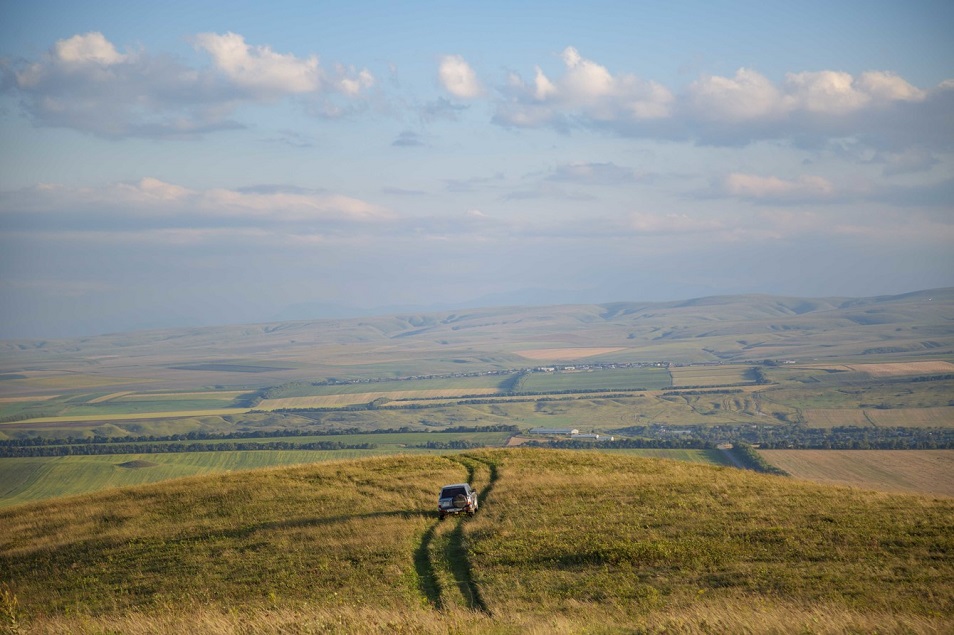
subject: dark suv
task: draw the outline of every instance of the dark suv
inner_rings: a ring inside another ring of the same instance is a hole
[[[441,519],[445,518],[448,514],[453,514],[466,513],[471,516],[477,511],[478,507],[477,491],[472,489],[468,483],[461,483],[444,486],[439,494],[438,507],[439,515]]]

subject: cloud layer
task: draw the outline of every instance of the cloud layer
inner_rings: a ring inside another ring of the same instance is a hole
[[[330,69],[323,67],[315,55],[304,58],[275,52],[269,46],[249,45],[240,34],[200,33],[192,38],[195,49],[208,55],[212,65],[196,69],[169,55],[152,55],[143,50],[121,52],[100,32],[90,32],[57,41],[41,60],[0,61],[6,89],[20,96],[22,108],[36,125],[71,128],[110,138],[135,137],[184,137],[244,126],[232,117],[236,108],[243,103],[270,103],[292,95],[326,101],[333,96],[349,100],[358,99],[376,83],[369,70],[337,65]]]
[[[854,75],[837,70],[791,71],[777,83],[752,68],[741,68],[731,76],[702,75],[684,87],[671,87],[622,71],[613,71],[569,45],[560,53],[561,72],[548,74],[538,64],[529,80],[512,70],[502,78],[482,78],[462,55],[450,54],[439,57],[436,70],[439,87],[452,99],[437,96],[419,109],[422,121],[457,120],[466,109],[464,103],[485,99],[492,108],[491,122],[507,128],[551,128],[563,131],[590,129],[631,137],[689,141],[712,145],[742,145],[761,140],[787,140],[801,144],[824,144],[828,139],[850,137],[882,152],[907,153],[908,161],[886,169],[898,173],[915,165],[911,149],[922,153],[954,150],[954,79],[921,89],[891,71],[873,70]],[[209,57],[209,65],[194,67],[173,56],[136,49],[121,50],[100,32],[88,32],[58,41],[38,60],[0,61],[5,90],[19,96],[21,107],[36,125],[73,128],[105,137],[182,137],[244,126],[235,111],[243,103],[267,104],[290,98],[303,102],[304,112],[321,116],[337,116],[351,111],[379,85],[372,71],[340,63],[327,66],[314,53],[303,57],[248,42],[239,33],[199,33],[190,38],[195,50]],[[392,93],[390,110],[396,115],[403,98]]]
[[[40,322],[72,330],[76,311],[86,311],[92,333],[124,310],[152,319],[164,311],[203,312],[208,322],[268,319],[286,304],[317,299],[353,306],[469,301],[484,294],[514,293],[520,289],[584,289],[603,300],[754,291],[810,294],[873,294],[952,284],[954,231],[954,80],[926,86],[889,69],[756,67],[664,79],[642,76],[655,68],[649,44],[619,45],[632,56],[594,60],[582,46],[563,46],[548,56],[549,41],[536,38],[488,48],[486,39],[423,40],[421,49],[385,35],[361,52],[371,65],[329,58],[354,45],[347,33],[323,39],[304,29],[282,42],[262,42],[235,32],[193,32],[178,40],[181,50],[157,51],[95,31],[68,36],[29,58],[0,58],[0,128],[10,142],[3,156],[5,190],[0,195],[0,325],[18,323],[19,332],[40,333]]]
[[[919,89],[894,73],[883,71],[867,71],[857,76],[833,70],[788,73],[781,83],[775,83],[755,70],[741,68],[731,77],[707,75],[699,78],[680,91],[625,73],[613,73],[603,65],[583,57],[574,47],[567,47],[562,54],[563,73],[551,78],[538,66],[531,81],[513,72],[499,88],[493,122],[506,127],[528,128],[551,127],[564,131],[590,128],[628,136],[665,139],[685,139],[712,145],[740,145],[763,139],[826,139],[832,137],[857,136],[876,147],[895,149],[919,144],[949,151],[954,145],[954,81],[946,81],[931,89]]]

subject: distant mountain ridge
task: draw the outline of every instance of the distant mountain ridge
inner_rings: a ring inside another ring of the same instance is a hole
[[[277,369],[265,379],[273,381],[330,376],[387,376],[529,367],[539,360],[587,359],[628,362],[663,360],[679,363],[724,362],[784,358],[836,358],[882,355],[954,355],[954,287],[867,298],[805,298],[762,295],[714,296],[667,302],[616,302],[600,304],[490,307],[433,312],[399,312],[392,315],[155,330],[62,340],[0,340],[0,374],[79,364],[76,370],[118,373],[123,359],[174,368],[189,364],[260,365]]]

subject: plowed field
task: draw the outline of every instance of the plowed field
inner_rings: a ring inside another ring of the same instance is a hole
[[[857,487],[884,491],[918,493],[954,497],[954,450],[766,450],[759,453],[770,463],[786,471],[794,477],[829,484],[848,485]]]

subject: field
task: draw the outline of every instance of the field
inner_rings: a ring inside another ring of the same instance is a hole
[[[954,364],[943,361],[925,361],[921,362],[900,362],[873,364],[861,364],[847,365],[850,369],[877,377],[889,377],[901,375],[936,374],[948,374],[954,372]]]
[[[697,386],[717,386],[751,382],[750,367],[735,365],[719,365],[715,366],[704,366],[674,367],[669,369],[672,376],[672,385],[676,387]]]
[[[803,411],[804,420],[806,424],[812,427],[856,426],[897,427],[954,427],[954,406],[940,407],[882,409],[835,408],[831,409],[809,409]]]
[[[622,350],[621,348],[594,347],[584,348],[568,348],[553,348],[515,351],[516,354],[524,358],[537,361],[571,361],[613,353]]]
[[[377,450],[287,451],[237,451],[174,453],[134,455],[70,456],[65,457],[11,458],[0,460],[0,508],[27,502],[94,492],[107,489],[140,485],[191,476],[221,472],[239,471],[333,460],[352,459],[395,453],[395,448],[386,447]]]
[[[369,435],[338,437],[344,443],[376,443],[375,449],[335,450],[265,450],[105,455],[25,458],[8,458],[0,460],[0,508],[36,501],[159,482],[190,476],[397,454],[448,454],[447,450],[436,451],[410,447],[435,438],[410,435]],[[617,453],[650,458],[660,458],[716,465],[729,464],[723,453],[713,450],[638,449],[611,451]],[[501,446],[507,439],[499,433],[486,433],[482,436],[468,435],[467,439],[483,441],[487,446]],[[463,435],[440,435],[447,441]]]
[[[30,633],[423,633],[447,633],[711,632],[940,633],[954,629],[954,501],[830,487],[707,465],[604,454],[513,449],[444,456],[397,456],[206,476],[0,510],[0,562],[5,620]],[[434,496],[441,483],[474,482],[481,494],[481,509],[473,519],[436,520]]]
[[[773,426],[795,432],[852,428],[861,448],[868,433],[882,442],[894,427],[906,429],[895,436],[919,441],[902,447],[949,447],[954,422],[954,331],[948,321],[954,306],[954,289],[891,298],[804,300],[758,296],[702,299],[669,303],[624,303],[555,307],[510,307],[445,313],[143,332],[62,341],[0,342],[0,444],[35,439],[159,439],[185,435],[294,436],[298,440],[331,433],[394,430],[422,433],[462,427],[515,426],[524,434],[534,427],[569,427],[619,438],[652,434],[676,447],[685,439],[685,428],[728,430],[726,435]],[[0,458],[0,488],[13,496],[55,495],[59,478],[65,494],[85,491],[82,477],[41,476],[52,472],[12,469]],[[398,435],[376,441],[378,454],[402,450]],[[138,480],[161,469],[136,470]],[[89,477],[90,489],[108,482]],[[541,365],[561,370],[539,373]],[[948,445],[930,445],[936,437]]]
[[[549,392],[599,390],[648,390],[665,388],[671,385],[669,374],[665,369],[649,367],[564,371],[554,372],[541,372],[529,373],[522,378],[516,388],[517,392]]]
[[[292,397],[262,400],[255,408],[259,410],[270,410],[304,408],[334,408],[357,404],[365,404],[377,399],[398,400],[433,399],[444,397],[449,398],[478,395],[492,395],[499,394],[496,388],[470,388],[465,391],[460,389],[446,389],[364,392],[360,393],[350,392],[329,395]]]
[[[941,496],[954,497],[954,450],[882,451],[853,450],[849,451],[827,450],[762,450],[761,454],[770,462],[799,479],[887,491],[925,493]]]

